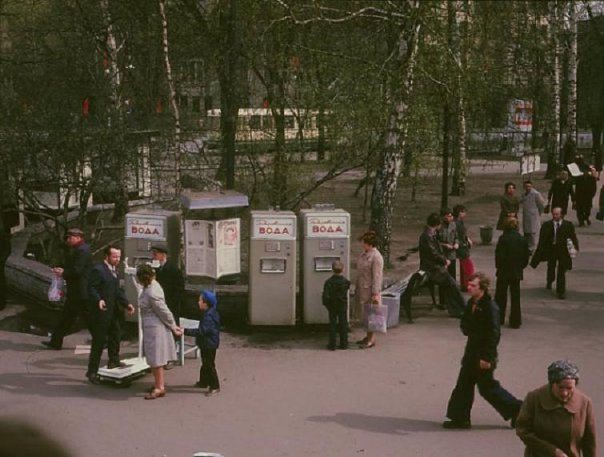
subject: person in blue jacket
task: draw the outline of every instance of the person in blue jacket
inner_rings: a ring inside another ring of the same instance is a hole
[[[185,335],[196,337],[196,343],[200,350],[202,363],[199,374],[199,380],[194,386],[204,388],[210,388],[205,395],[210,396],[216,394],[220,391],[220,387],[219,380],[215,365],[216,352],[219,346],[220,332],[220,318],[217,308],[217,298],[214,292],[206,290],[202,290],[198,301],[202,316],[199,322],[198,328],[190,328],[184,329]]]

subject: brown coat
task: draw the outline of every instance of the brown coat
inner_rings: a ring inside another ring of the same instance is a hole
[[[383,267],[384,263],[383,258],[379,251],[375,247],[367,252],[363,251],[360,255],[357,262],[357,270],[356,289],[355,293],[356,297],[356,317],[361,320],[363,319],[364,309],[364,305],[370,303],[373,295],[378,295],[381,293],[383,278]]]
[[[553,457],[557,448],[565,452],[568,457],[598,457],[596,442],[595,421],[591,400],[576,388],[570,400],[565,404],[560,403],[552,394],[549,384],[527,394],[516,421],[516,433],[526,446],[524,457]]]

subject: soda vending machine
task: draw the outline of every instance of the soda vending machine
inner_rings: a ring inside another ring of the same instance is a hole
[[[349,265],[350,261],[350,214],[342,209],[336,209],[331,205],[317,205],[311,209],[305,209],[300,211],[301,224],[303,232],[301,272],[303,310],[304,323],[309,324],[323,324],[329,322],[327,309],[322,305],[322,292],[324,283],[332,274],[332,263],[338,259],[344,266],[344,276],[350,277]]]
[[[141,209],[126,214],[124,251],[122,257],[123,261],[127,262],[126,267],[136,268],[139,264],[152,262],[151,246],[156,245],[167,248],[170,257],[180,266],[181,224],[181,217],[180,212],[157,209]],[[126,280],[125,285],[126,294],[130,303],[137,307],[138,293],[131,280]]]
[[[249,321],[251,325],[295,325],[296,275],[296,215],[290,211],[271,211],[251,211],[249,266]]]

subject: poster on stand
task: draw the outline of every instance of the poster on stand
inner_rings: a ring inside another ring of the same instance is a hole
[[[215,238],[215,223],[211,221],[193,220],[185,220],[185,269],[187,275],[216,277],[216,261]]]
[[[216,278],[226,275],[240,273],[240,220],[236,218],[226,220],[216,221],[216,228],[218,244],[217,245],[217,265]]]

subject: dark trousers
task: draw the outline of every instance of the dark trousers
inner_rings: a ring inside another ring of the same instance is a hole
[[[478,386],[479,394],[506,420],[516,417],[520,409],[522,402],[502,387],[500,383],[494,379],[494,369],[484,370],[480,370],[478,366],[478,359],[473,363],[462,363],[456,386],[453,391],[448,404],[446,416],[451,420],[461,422],[470,421],[476,385]]]
[[[63,343],[64,338],[69,332],[78,317],[81,317],[88,329],[90,330],[88,310],[89,312],[88,303],[84,300],[75,300],[67,298],[63,308],[61,318],[59,322],[52,333],[51,342],[54,346],[61,347]]]
[[[591,207],[592,206],[586,205],[577,204],[576,208],[577,220],[578,218],[579,225],[584,225],[584,223],[590,219]]]
[[[1,262],[0,260],[0,310],[4,309],[6,306],[7,292],[7,288],[4,269],[5,263],[4,259],[3,258]]]
[[[556,284],[556,292],[559,294],[565,294],[566,290],[566,283],[565,276],[566,270],[561,264],[557,256],[554,252],[550,257],[547,262],[547,283],[550,284],[555,280]]]
[[[511,307],[510,312],[509,323],[510,327],[516,328],[521,325],[520,292],[520,279],[510,279],[499,277],[497,277],[496,285],[495,300],[500,310],[500,322],[502,326],[505,321],[507,302],[507,291],[510,290]]]
[[[456,281],[456,277],[457,273],[456,268],[456,260],[454,259],[449,261],[451,262],[447,268],[447,271],[454,281]],[[447,300],[443,291],[443,288],[439,288],[439,301],[441,305],[445,305]]]
[[[328,344],[330,348],[335,348],[336,344],[336,334],[339,333],[340,348],[344,348],[348,346],[348,329],[347,306],[348,305],[344,304],[334,308],[328,308],[329,318],[329,340]]]
[[[95,311],[95,315],[91,326],[92,340],[91,351],[89,356],[88,369],[87,374],[90,375],[96,374],[99,368],[101,357],[106,344],[107,347],[109,361],[118,363],[120,359],[119,357],[121,333],[121,327],[120,323],[121,319],[120,314],[121,310],[109,310],[105,311]],[[106,315],[100,313],[108,313]]]
[[[445,272],[440,272],[430,278],[431,281],[439,286],[439,294],[441,298],[441,304],[447,307],[448,313],[450,316],[457,317],[461,317],[465,308],[465,301],[455,280],[455,279]]]
[[[199,373],[199,383],[203,388],[208,387],[211,389],[219,389],[220,385],[215,365],[215,361],[217,349],[206,349],[200,348],[202,362]]]

